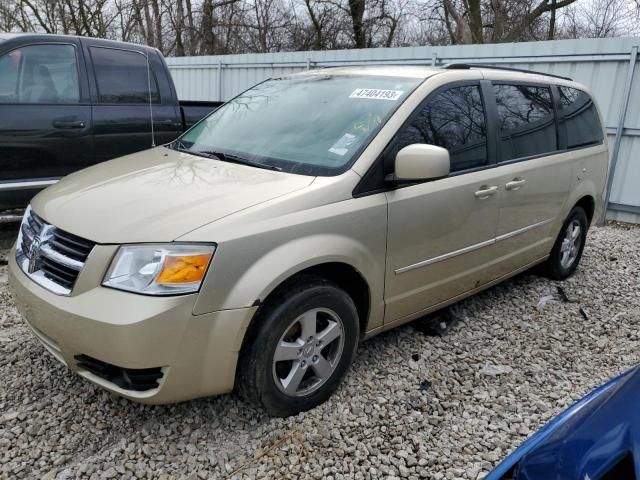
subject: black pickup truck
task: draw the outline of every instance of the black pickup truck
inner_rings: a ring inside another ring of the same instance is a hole
[[[221,104],[217,102],[179,102],[173,82],[161,53],[155,49],[133,44],[72,36],[33,34],[0,34],[0,210],[24,206],[37,191],[57,181],[62,176],[96,163],[172,141],[182,132]]]

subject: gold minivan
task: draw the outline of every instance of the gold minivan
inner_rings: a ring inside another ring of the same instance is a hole
[[[81,376],[117,394],[144,403],[168,403],[237,390],[273,415],[290,415],[316,406],[332,394],[348,370],[360,341],[441,308],[541,263],[553,279],[565,279],[577,269],[591,222],[600,215],[608,164],[607,144],[597,107],[587,89],[569,79],[530,72],[457,64],[441,68],[418,66],[378,66],[323,69],[270,79],[238,95],[172,143],[76,172],[38,195],[27,210],[10,261],[10,280],[18,307],[33,332],[51,354]]]

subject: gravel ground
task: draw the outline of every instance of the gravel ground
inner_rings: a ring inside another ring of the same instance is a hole
[[[2,266],[8,242],[15,231],[0,232],[0,478],[265,478],[385,478],[478,479],[545,422],[590,390],[640,361],[640,229],[616,225],[592,230],[579,273],[562,284],[525,274],[452,307],[449,314],[459,322],[443,336],[426,336],[410,324],[363,343],[347,381],[328,402],[314,410],[288,419],[270,419],[233,395],[161,407],[142,406],[114,397],[63,368],[34,340],[14,309],[6,284],[6,266]],[[557,290],[561,284],[570,302]]]

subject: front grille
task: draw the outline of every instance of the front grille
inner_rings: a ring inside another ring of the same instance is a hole
[[[71,292],[88,256],[95,245],[94,243],[50,225],[28,208],[22,221],[17,245],[16,256],[17,261],[23,271],[35,282],[57,294],[67,295]]]
[[[148,391],[159,387],[159,381],[163,376],[162,367],[139,369],[125,368],[116,366],[93,358],[84,354],[75,356],[79,367],[126,390],[137,391]]]

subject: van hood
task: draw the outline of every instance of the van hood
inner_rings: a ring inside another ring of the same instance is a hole
[[[239,211],[306,187],[312,183],[315,177],[290,174],[200,157],[161,147],[160,147],[103,163],[72,174],[37,195],[31,204],[34,211],[48,222],[68,232],[99,243],[171,242],[194,229]]]

